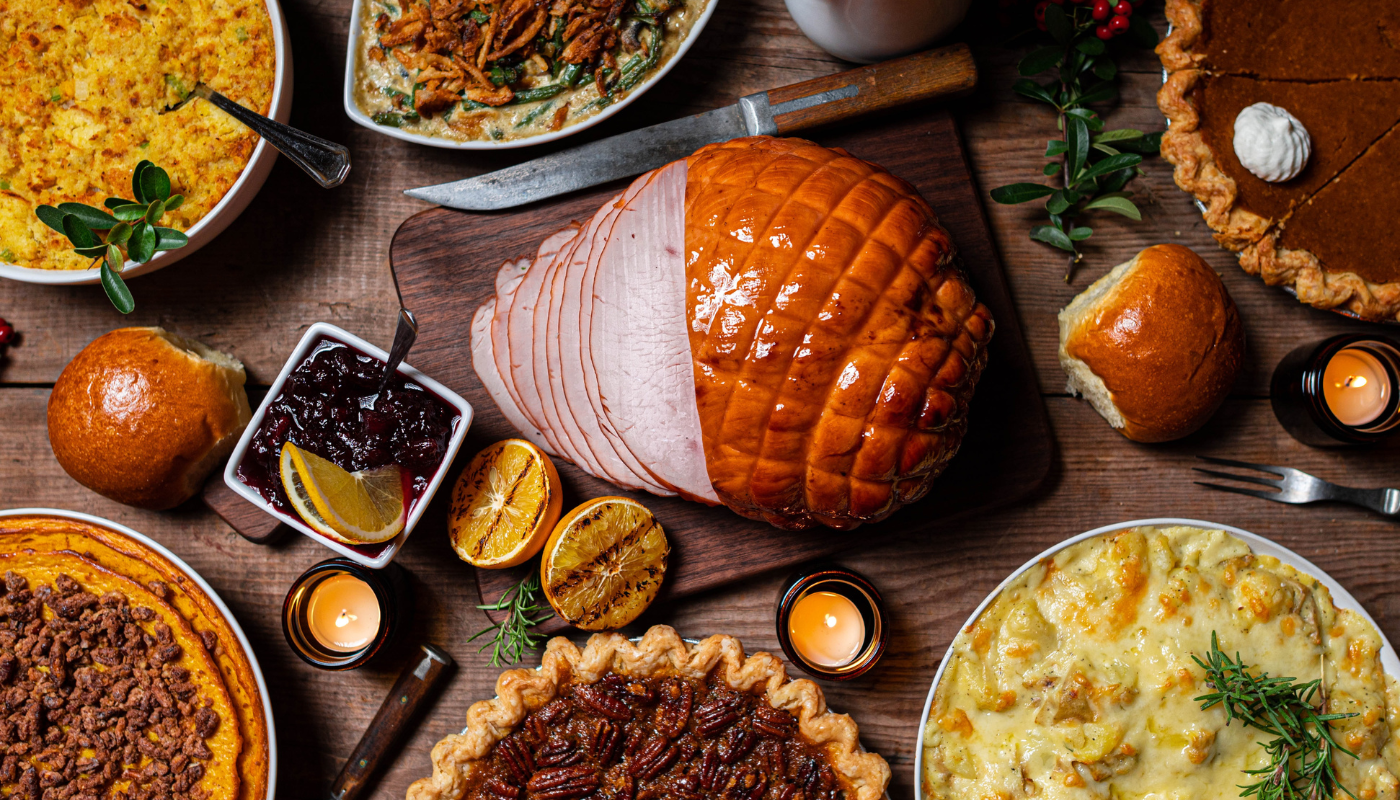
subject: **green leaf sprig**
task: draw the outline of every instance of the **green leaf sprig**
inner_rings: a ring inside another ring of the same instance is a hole
[[[1357,756],[1335,742],[1329,723],[1357,714],[1320,713],[1319,707],[1324,705],[1321,678],[1301,684],[1293,677],[1273,677],[1244,664],[1238,653],[1233,660],[1220,649],[1217,636],[1213,631],[1211,649],[1205,661],[1193,655],[1194,662],[1206,671],[1206,680],[1215,691],[1195,698],[1204,710],[1220,704],[1226,713],[1226,725],[1238,718],[1244,725],[1275,737],[1262,745],[1270,758],[1267,766],[1243,772],[1257,778],[1256,782],[1241,786],[1241,797],[1253,797],[1259,800],[1325,800],[1333,797],[1336,787],[1355,799],[1354,794],[1339,782],[1334,769],[1334,753]]]
[[[551,618],[553,613],[537,616],[544,607],[538,571],[533,569],[526,577],[500,597],[496,602],[477,606],[481,610],[507,612],[506,618],[478,632],[467,641],[470,642],[488,634],[494,634],[477,652],[483,652],[488,648],[492,648],[491,666],[501,667],[503,658],[505,664],[514,664],[522,659],[526,651],[538,649],[545,639],[545,635],[532,630],[536,625]]]
[[[1033,50],[1017,65],[1021,77],[1012,86],[1014,92],[1056,108],[1058,129],[1064,138],[1050,139],[1044,156],[1049,160],[1042,171],[1046,177],[1058,178],[1058,186],[1026,182],[997,187],[990,193],[993,200],[1003,204],[1017,204],[1044,198],[1050,223],[1032,227],[1029,237],[1069,253],[1065,279],[1068,283],[1075,265],[1083,258],[1077,246],[1093,234],[1092,228],[1077,224],[1081,215],[1094,210],[1110,211],[1138,221],[1142,216],[1125,187],[1139,174],[1143,155],[1159,151],[1161,134],[1129,129],[1105,130],[1104,121],[1087,105],[1112,100],[1116,95],[1118,70],[1106,42],[1094,32],[1098,26],[1089,4],[1063,6],[1051,3],[1044,8],[1044,27],[1056,43]],[[1128,38],[1145,47],[1156,45],[1156,30],[1140,15],[1132,15]],[[1055,80],[1041,85],[1030,77],[1056,69]]]
[[[183,195],[171,195],[172,186],[168,173],[148,160],[141,160],[133,170],[132,189],[135,201],[111,196],[104,201],[105,210],[74,202],[61,203],[57,206],[39,205],[35,215],[49,227],[67,237],[79,255],[94,259],[93,267],[100,265],[101,283],[108,297],[120,313],[129,315],[135,308],[134,298],[121,276],[127,260],[145,264],[159,251],[178,249],[188,244],[188,237],[178,230],[157,225],[165,213],[179,207],[184,201]]]

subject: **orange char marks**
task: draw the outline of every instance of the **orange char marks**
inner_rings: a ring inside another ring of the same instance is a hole
[[[955,452],[965,428],[966,410],[994,324],[953,263],[953,245],[926,202],[908,184],[859,159],[800,140],[753,138],[706,147],[689,159],[686,206],[687,308],[697,397],[710,477],[719,498],[739,513],[793,529],[822,524],[845,529],[883,518],[902,504],[921,497]]]

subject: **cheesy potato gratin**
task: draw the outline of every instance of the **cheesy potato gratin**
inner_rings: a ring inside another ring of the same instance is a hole
[[[186,230],[211,210],[232,186],[252,155],[258,136],[208,103],[196,102],[163,117],[157,112],[183,97],[199,80],[259,113],[269,113],[275,78],[275,48],[265,0],[0,0],[0,261],[40,269],[84,269],[91,261],[72,252],[70,243],[34,216],[37,205],[74,201],[100,207],[107,196],[131,197],[131,172],[145,158],[166,169],[185,204],[166,215],[163,225]]]
[[[1204,658],[1217,631],[1222,650],[1274,676],[1313,680],[1324,670],[1328,711],[1357,715],[1331,724],[1336,740],[1359,757],[1334,756],[1338,779],[1360,800],[1387,800],[1397,795],[1397,705],[1392,680],[1381,670],[1381,637],[1360,614],[1335,607],[1325,586],[1271,557],[1253,554],[1245,542],[1220,530],[1142,527],[1081,541],[1043,561],[1005,588],[972,625],[959,633],[926,722],[923,785],[925,796],[942,800],[1008,800],[1012,798],[1112,798],[1116,800],[1214,800],[1239,796],[1239,785],[1253,781],[1241,771],[1269,763],[1261,745],[1270,737],[1227,720],[1220,706],[1202,712],[1196,697],[1211,691],[1192,655]]]

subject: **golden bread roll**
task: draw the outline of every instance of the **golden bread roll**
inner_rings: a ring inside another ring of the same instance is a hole
[[[1234,383],[1244,358],[1244,335],[1238,312],[1218,275],[1199,256],[1185,246],[1166,244],[1149,247],[1092,284],[1059,313],[1060,341],[1059,360],[1068,377],[1068,391],[1086,397],[1100,415],[1128,438],[1142,442],[1158,442],[1181,438],[1200,428],[1223,402]]]
[[[97,338],[64,368],[51,394],[47,412],[49,440],[58,462],[73,479],[96,492],[124,504],[159,510],[174,507],[194,496],[219,461],[228,455],[251,417],[242,364],[232,357],[158,328],[121,328]]]

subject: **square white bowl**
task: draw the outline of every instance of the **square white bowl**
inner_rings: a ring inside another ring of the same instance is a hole
[[[315,323],[307,330],[254,414],[231,455],[224,471],[224,481],[228,487],[279,520],[338,553],[370,568],[382,568],[392,560],[418,522],[446,475],[464,439],[473,417],[472,406],[463,398],[404,362],[396,369],[399,375],[420,385],[455,408],[460,416],[454,427],[442,461],[423,494],[414,505],[403,530],[374,556],[360,552],[309,527],[296,514],[283,512],[265,499],[259,492],[238,478],[237,469],[262,423],[270,403],[279,396],[290,373],[303,362],[321,339],[329,339],[345,344],[384,363],[388,360],[387,352],[354,335],[328,323]]]

